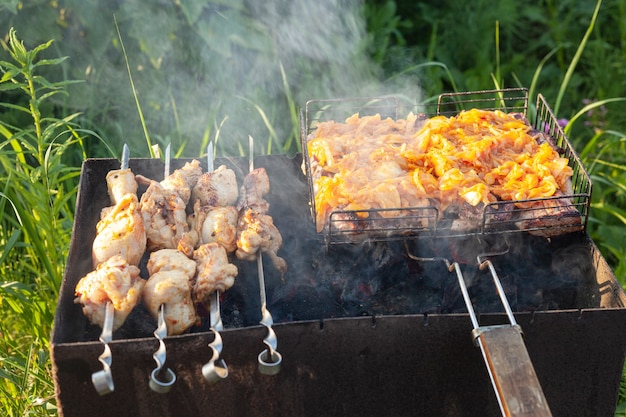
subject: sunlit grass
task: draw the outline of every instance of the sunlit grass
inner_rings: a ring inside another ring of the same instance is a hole
[[[1,45],[10,57],[11,61],[0,61],[0,90],[20,93],[12,102],[0,102],[0,107],[30,116],[32,122],[25,127],[18,127],[0,120],[0,133],[4,138],[0,146],[0,228],[0,313],[2,320],[0,331],[0,406],[9,416],[48,415],[55,412],[49,348],[49,339],[70,240],[80,167],[65,163],[76,151],[83,156],[83,135],[89,134],[74,124],[77,114],[57,118],[48,113],[47,102],[56,96],[66,94],[64,89],[71,81],[51,82],[40,75],[43,67],[59,64],[63,59],[40,59],[39,54],[50,46],[51,41],[28,51],[12,29],[8,42]]]

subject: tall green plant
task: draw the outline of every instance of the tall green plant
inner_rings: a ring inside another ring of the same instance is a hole
[[[18,38],[15,30],[11,29],[8,35],[8,41],[1,44],[9,59],[0,61],[0,91],[6,99],[1,101],[2,117],[0,121],[0,257],[0,315],[2,319],[0,326],[0,406],[9,416],[34,415],[47,415],[53,408],[52,382],[48,353],[48,342],[71,236],[78,179],[80,168],[68,164],[77,149],[84,158],[83,137],[91,132],[81,130],[75,123],[78,113],[60,118],[56,117],[52,99],[66,95],[65,87],[73,81],[52,82],[41,75],[43,68],[60,64],[66,58],[42,59],[39,55],[51,45],[51,41],[28,50]]]

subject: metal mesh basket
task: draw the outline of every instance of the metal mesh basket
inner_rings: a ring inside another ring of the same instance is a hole
[[[402,97],[355,98],[308,101],[301,115],[301,137],[304,160],[304,168],[308,183],[310,203],[313,218],[316,222],[316,207],[312,168],[307,146],[310,136],[320,122],[331,121],[341,122],[358,112],[360,117],[380,114],[382,118],[397,120],[410,112],[426,118],[433,116],[452,116],[469,109],[498,110],[508,113],[519,113],[527,119],[535,131],[545,133],[562,156],[568,159],[568,164],[572,169],[571,188],[565,193],[553,197],[524,200],[502,201],[485,204],[481,212],[476,215],[475,224],[469,229],[455,227],[454,219],[443,218],[436,205],[365,210],[336,210],[331,212],[320,234],[328,244],[357,242],[365,240],[383,240],[413,238],[478,235],[523,232],[549,237],[586,229],[592,185],[588,174],[542,95],[538,95],[535,114],[528,115],[528,91],[522,88],[512,89],[442,94],[436,102],[421,103],[417,105]]]

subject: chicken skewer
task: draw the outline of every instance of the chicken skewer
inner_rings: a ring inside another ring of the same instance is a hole
[[[267,328],[267,335],[262,342],[268,347],[258,355],[258,362],[259,370],[262,374],[271,375],[275,375],[280,371],[280,367],[282,360],[282,356],[277,350],[278,341],[275,333],[272,328],[273,320],[271,313],[267,308],[267,302],[264,275],[263,267],[262,252],[258,250],[256,256],[260,293],[261,309],[262,319],[259,323]],[[254,168],[254,139],[249,135],[249,172],[253,172]]]
[[[112,336],[114,316],[114,307],[111,301],[107,301],[105,309],[105,316],[101,334],[99,338],[100,342],[104,345],[104,351],[98,358],[103,366],[103,370],[92,373],[91,379],[96,391],[101,395],[105,395],[114,391],[114,383],[111,371],[112,359],[112,355],[109,344],[112,340]],[[128,169],[129,157],[129,147],[124,143],[121,164],[121,170]]]
[[[158,393],[167,393],[176,381],[176,374],[169,368],[164,369],[167,354],[164,339],[168,333],[167,323],[165,319],[165,305],[164,303],[159,306],[158,323],[157,328],[153,334],[159,342],[159,347],[152,356],[157,365],[150,375],[149,385],[152,390]],[[170,169],[170,145],[168,144],[165,151],[165,155],[164,178],[168,178]]]
[[[210,306],[210,329],[214,334],[214,341],[209,344],[209,348],[213,351],[211,359],[202,367],[202,372],[205,379],[210,382],[216,382],[228,376],[228,367],[223,359],[219,359],[223,346],[221,336],[219,332],[223,330],[223,325],[220,312],[220,290],[216,289],[212,295]],[[213,172],[214,168],[213,153],[213,144],[209,143],[207,150],[207,172]]]

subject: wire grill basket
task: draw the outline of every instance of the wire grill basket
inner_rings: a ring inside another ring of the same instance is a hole
[[[310,204],[313,220],[317,222],[312,163],[308,151],[308,142],[320,122],[331,121],[342,122],[357,112],[360,117],[380,114],[382,119],[389,118],[396,120],[412,111],[425,119],[432,116],[454,116],[464,110],[479,109],[523,114],[535,131],[546,133],[562,157],[567,158],[568,164],[572,169],[571,185],[565,193],[551,197],[523,200],[501,201],[485,204],[470,228],[458,227],[458,219],[445,218],[436,205],[362,210],[336,210],[331,212],[319,235],[329,244],[413,238],[483,235],[524,232],[548,237],[585,230],[587,225],[592,185],[590,178],[577,155],[543,96],[539,93],[534,114],[529,114],[528,90],[523,88],[442,94],[436,100],[416,105],[404,97],[351,98],[308,101],[301,114],[301,137],[304,161],[304,169],[308,183]]]

